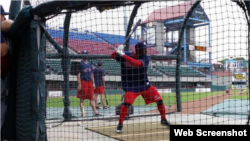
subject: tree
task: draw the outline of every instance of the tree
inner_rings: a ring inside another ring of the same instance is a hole
[[[217,62],[220,62],[221,64],[225,64],[225,61],[230,59],[227,58],[225,59],[224,59],[220,61]]]
[[[236,58],[231,59],[233,60],[245,60],[245,58],[243,57],[238,57]],[[223,64],[225,64],[225,61],[230,59],[227,58],[225,59],[224,59],[220,61],[217,61]]]
[[[238,58],[234,58],[234,60],[245,60],[245,58],[241,57],[236,57]]]

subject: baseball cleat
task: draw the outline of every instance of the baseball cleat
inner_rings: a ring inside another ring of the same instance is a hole
[[[99,113],[95,113],[97,114],[94,114],[94,116],[103,116]]]
[[[82,113],[81,115],[82,117],[86,116],[85,113]]]
[[[161,123],[163,126],[167,126],[169,129],[171,124],[165,119],[163,119],[162,121],[161,119]]]
[[[121,133],[123,128],[123,124],[118,124],[116,132],[119,133]]]
[[[110,107],[104,106],[103,109],[108,109]]]

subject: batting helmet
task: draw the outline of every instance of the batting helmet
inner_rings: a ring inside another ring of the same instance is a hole
[[[136,46],[135,44],[135,49],[144,49],[148,47],[144,41],[140,41],[138,42],[137,42]]]

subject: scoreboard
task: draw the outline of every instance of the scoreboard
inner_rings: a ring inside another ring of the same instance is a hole
[[[206,51],[206,47],[204,46],[195,46],[195,50],[198,51]]]
[[[212,48],[210,47],[203,46],[199,46],[189,45],[189,50],[201,51],[206,52],[211,52]]]

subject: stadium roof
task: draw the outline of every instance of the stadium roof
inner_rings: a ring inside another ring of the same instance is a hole
[[[194,1],[189,1],[178,5],[170,6],[168,6],[164,8],[158,9],[151,13],[148,18],[144,21],[141,23],[143,24],[156,21],[165,21],[170,19],[174,19],[180,17],[182,17],[190,10],[191,6],[196,2]]]

